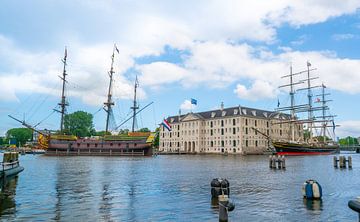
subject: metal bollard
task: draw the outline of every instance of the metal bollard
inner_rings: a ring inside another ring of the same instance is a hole
[[[278,165],[278,169],[281,169],[282,167],[282,165],[281,156],[277,156],[277,159],[276,160]]]
[[[228,196],[223,194],[219,196],[219,222],[227,222],[228,220],[228,212],[234,210],[235,206],[234,204],[230,202]]]
[[[269,158],[269,168],[272,168],[272,155],[270,155]]]

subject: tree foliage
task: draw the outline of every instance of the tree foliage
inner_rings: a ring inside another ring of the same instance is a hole
[[[20,142],[20,146],[22,146],[28,141],[32,139],[32,130],[27,128],[13,128],[9,130],[8,130],[6,134],[7,139],[8,139],[12,138],[15,139],[17,144],[16,145],[18,146]]]
[[[339,139],[339,144],[343,146],[346,146],[351,145],[349,146],[355,145],[359,145],[359,142],[357,138],[351,137],[350,136],[343,138]]]
[[[141,128],[141,129],[137,131],[139,132],[151,132],[150,129],[146,128]]]
[[[158,128],[160,127],[156,128],[155,133],[156,136],[154,140],[154,144],[155,148],[158,148],[159,146],[159,140],[160,132],[160,128]]]
[[[89,113],[82,111],[76,111],[76,112],[69,114],[65,115],[64,120],[64,132],[65,134],[74,135],[80,137],[87,137],[95,134],[95,131],[93,127],[93,115]]]
[[[128,135],[129,129],[120,129],[119,133],[117,134],[120,135]]]

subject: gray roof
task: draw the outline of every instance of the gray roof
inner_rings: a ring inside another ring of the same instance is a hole
[[[253,108],[238,106],[237,107],[233,107],[221,109],[206,111],[205,112],[191,113],[191,114],[197,116],[201,119],[213,119],[229,117],[241,116],[252,117],[267,119],[269,118],[288,119],[290,118],[290,115],[282,113],[271,111],[262,110]],[[171,116],[167,118],[167,121],[169,121],[169,123],[174,123],[179,122],[179,115],[175,116]],[[180,115],[180,119],[182,119],[186,116],[190,114],[188,113],[184,115]],[[173,119],[173,121],[170,120]]]

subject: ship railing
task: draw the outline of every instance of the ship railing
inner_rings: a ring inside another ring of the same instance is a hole
[[[14,161],[10,162],[0,162],[2,171],[9,170],[7,169],[12,169],[19,166],[19,161]]]

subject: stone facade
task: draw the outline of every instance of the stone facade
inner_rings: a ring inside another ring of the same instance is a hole
[[[189,113],[185,115],[168,117],[167,120],[172,128],[171,132],[162,126],[160,128],[159,152],[164,152],[210,153],[247,154],[261,154],[268,149],[269,146],[267,137],[253,129],[255,128],[259,131],[269,136],[273,139],[282,140],[286,140],[290,138],[291,130],[289,120],[290,116],[286,114],[243,107],[242,106],[197,113]],[[303,131],[301,124],[295,127],[295,136],[296,140],[302,139]]]

